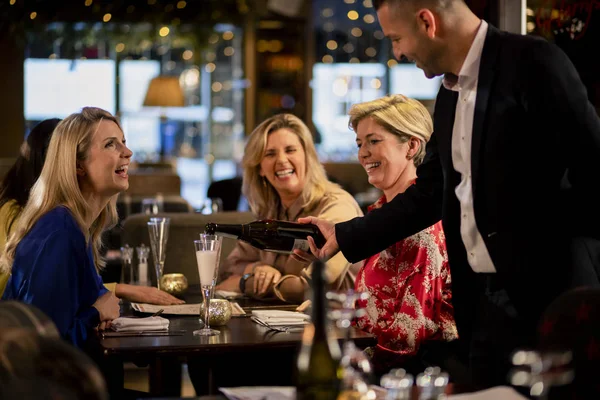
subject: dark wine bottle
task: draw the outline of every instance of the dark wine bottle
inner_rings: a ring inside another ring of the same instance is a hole
[[[312,282],[312,305],[311,324],[305,327],[297,360],[296,381],[296,400],[335,400],[339,392],[340,380],[338,376],[338,369],[341,353],[339,345],[332,332],[327,314],[327,302],[326,297],[327,285],[324,273],[325,265],[322,261],[317,261],[313,263]]]
[[[217,234],[245,241],[257,248],[262,250],[279,253],[290,254],[294,249],[298,249],[309,252],[309,247],[307,237],[310,236],[314,239],[318,247],[323,247],[325,240],[320,231],[315,225],[309,224],[303,224],[286,221],[274,220],[259,220],[246,224],[230,224],[210,223],[206,224],[205,232],[209,234]]]

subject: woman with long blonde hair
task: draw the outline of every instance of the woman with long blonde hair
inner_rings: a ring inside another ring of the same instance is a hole
[[[97,326],[103,328],[120,315],[118,299],[103,286],[98,271],[105,265],[100,253],[102,231],[117,223],[116,196],[128,188],[128,167],[132,153],[126,146],[122,130],[116,118],[101,108],[85,107],[81,112],[70,115],[58,124],[51,138],[45,163],[40,176],[33,187],[14,231],[8,239],[0,264],[0,272],[11,274],[3,298],[17,300],[37,306],[53,320],[62,336],[79,347],[86,340],[88,330]]]
[[[334,222],[346,221],[362,214],[360,208],[351,195],[327,179],[324,169],[319,161],[311,134],[307,126],[296,116],[289,114],[278,114],[262,122],[248,138],[243,159],[243,191],[254,214],[260,219],[274,219],[292,221],[304,216],[318,216]],[[284,255],[261,251],[245,243],[239,242],[221,269],[219,289],[241,292],[257,297],[276,296],[284,301],[299,302],[303,300],[313,256]],[[331,286],[336,289],[353,287],[354,278],[347,260],[340,254],[328,261],[326,273]]]

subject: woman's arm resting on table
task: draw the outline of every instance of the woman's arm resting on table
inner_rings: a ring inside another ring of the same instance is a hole
[[[165,292],[154,287],[139,286],[124,284],[116,284],[115,294],[117,297],[125,299],[132,302],[162,305],[171,305],[182,304],[185,302]]]

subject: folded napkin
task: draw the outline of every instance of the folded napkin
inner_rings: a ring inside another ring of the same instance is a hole
[[[310,322],[310,316],[302,313],[290,311],[274,310],[253,310],[251,315],[255,318],[260,320],[268,325],[272,326],[295,325],[304,325]]]
[[[111,329],[117,332],[131,332],[154,331],[168,331],[169,325],[169,320],[165,318],[159,317],[133,318],[121,317],[112,321]]]
[[[447,396],[448,400],[515,400],[526,400],[527,398],[521,395],[512,388],[505,386],[498,386],[486,390],[470,393],[457,395]]]
[[[292,400],[296,398],[295,394],[296,390],[295,387],[246,387],[224,388],[218,388],[229,400],[262,400],[266,399],[271,400]]]

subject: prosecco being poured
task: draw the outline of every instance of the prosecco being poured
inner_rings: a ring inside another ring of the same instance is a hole
[[[317,226],[310,224],[303,224],[286,221],[276,220],[258,220],[245,224],[230,224],[208,223],[205,228],[206,234],[218,234],[222,236],[238,239],[244,241],[261,250],[278,253],[291,254],[294,249],[299,249],[308,252],[310,251],[307,237],[310,236],[314,239],[317,246],[322,247],[326,241]]]

